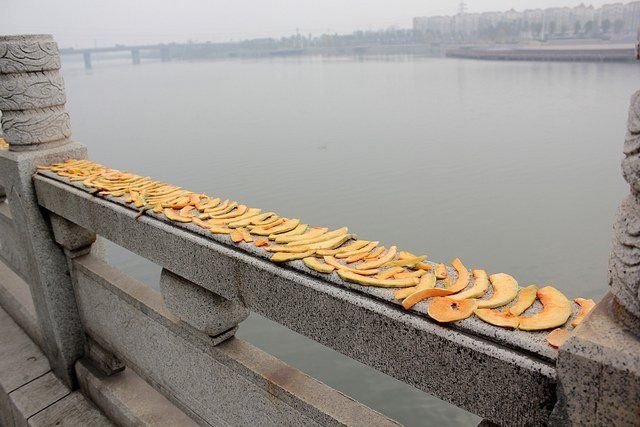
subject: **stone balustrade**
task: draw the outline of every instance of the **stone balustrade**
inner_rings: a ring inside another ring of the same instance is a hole
[[[136,403],[112,386],[124,377],[153,397],[156,407],[172,408],[168,419],[190,420],[201,425],[392,425],[396,423],[233,336],[251,310],[343,354],[500,425],[633,424],[640,423],[640,337],[636,267],[638,225],[636,147],[640,133],[640,97],[633,97],[623,168],[632,190],[616,218],[611,268],[612,290],[557,352],[545,343],[545,334],[503,330],[472,318],[450,325],[439,325],[417,311],[405,311],[378,289],[346,284],[303,268],[298,260],[284,266],[272,264],[261,251],[240,251],[225,239],[190,224],[175,224],[150,211],[137,219],[137,211],[115,198],[92,195],[85,187],[47,171],[36,172],[36,165],[86,157],[85,147],[71,141],[56,45],[49,36],[0,37],[0,107],[4,112],[2,126],[11,149],[0,151],[0,186],[6,189],[7,201],[0,203],[0,304],[42,350],[69,397],[78,388],[116,423],[136,423]],[[103,260],[99,235],[163,267],[158,292],[126,275]],[[9,425],[20,424],[2,415],[15,410],[16,392],[6,391],[0,374],[0,420]],[[28,124],[35,115],[45,128]],[[16,126],[18,117],[27,117],[26,126]]]

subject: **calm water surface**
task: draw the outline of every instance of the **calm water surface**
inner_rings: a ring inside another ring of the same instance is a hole
[[[147,175],[200,192],[232,198],[317,225],[348,226],[361,236],[429,255],[432,260],[448,261],[458,256],[469,266],[513,274],[521,284],[553,284],[570,296],[598,298],[606,291],[606,272],[613,213],[626,191],[619,167],[629,97],[640,81],[640,67],[635,64],[487,62],[450,59],[396,57],[388,58],[316,58],[204,62],[144,63],[135,67],[124,61],[94,62],[94,71],[84,72],[80,63],[67,61],[64,68],[75,138],[88,146],[92,160]],[[238,336],[406,425],[475,425],[480,419],[329,350],[255,314],[241,326]],[[110,248],[111,261],[135,277],[157,286],[159,268],[118,248]]]

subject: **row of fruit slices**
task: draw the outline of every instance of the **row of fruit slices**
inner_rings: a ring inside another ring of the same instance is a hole
[[[426,256],[418,256],[406,251],[398,251],[395,245],[385,249],[378,241],[360,240],[345,227],[330,231],[324,227],[311,227],[297,219],[279,217],[275,212],[266,212],[231,201],[195,193],[134,174],[115,170],[87,160],[70,160],[66,162],[38,168],[51,171],[72,181],[80,181],[94,193],[124,198],[125,203],[133,204],[139,211],[138,217],[150,210],[176,222],[192,223],[215,234],[227,234],[234,243],[251,243],[273,254],[270,259],[274,262],[302,260],[309,269],[326,274],[336,272],[343,280],[366,286],[395,288],[394,296],[407,310],[424,300],[431,300],[426,313],[435,320],[442,323],[462,320],[474,314],[482,320],[495,326],[532,331],[556,328],[564,326],[573,313],[573,306],[563,294],[551,286],[540,288],[532,285],[520,290],[517,281],[510,275],[501,273],[488,276],[484,270],[477,269],[470,272],[458,258],[450,263],[457,272],[457,279],[452,283],[444,264],[426,263]],[[581,307],[570,326],[576,327],[595,305],[593,300],[578,298],[574,302]],[[556,329],[548,337],[548,342],[556,348],[568,337],[568,329]],[[542,305],[542,310],[530,316],[521,315],[534,304],[536,297]],[[482,299],[489,288],[490,282],[493,290],[490,298]],[[515,303],[502,311],[495,309],[506,306],[518,299]],[[436,287],[438,279],[443,281],[444,287]],[[469,287],[473,275],[473,285]]]

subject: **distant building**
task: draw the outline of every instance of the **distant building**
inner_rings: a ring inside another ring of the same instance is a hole
[[[513,9],[503,12],[466,13],[462,12],[452,16],[417,17],[413,19],[413,28],[415,32],[423,34],[428,33],[435,37],[445,40],[455,39],[462,40],[487,39],[502,40],[519,40],[570,37],[593,37],[604,36],[627,37],[635,34],[640,26],[640,0],[627,3],[613,3],[604,5],[597,9],[590,5],[581,4],[575,7],[557,7],[544,9],[529,9],[522,12]]]

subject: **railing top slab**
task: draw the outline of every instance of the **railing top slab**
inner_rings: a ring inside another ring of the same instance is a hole
[[[546,338],[549,331],[533,332],[505,329],[488,324],[473,316],[466,319],[443,326],[443,329],[459,332],[481,338],[537,358],[547,362],[554,362],[557,356],[557,351],[548,345]],[[355,293],[364,294],[374,299],[386,302],[392,307],[402,309],[401,302],[393,298],[393,290],[381,288],[363,286],[342,281],[336,274],[325,275],[311,270],[305,267],[301,260],[287,262],[283,265],[275,265],[269,261],[269,267],[285,271],[291,270],[320,280],[334,286],[339,286]],[[180,229],[205,237],[223,245],[234,251],[240,250],[258,259],[268,261],[268,253],[247,243],[233,244],[227,235],[212,234],[205,230],[190,223],[180,224],[170,221],[163,215],[147,211],[145,215],[159,221]],[[39,175],[58,181],[89,195],[89,190],[78,182],[72,182],[67,179],[49,171],[39,171]],[[423,301],[414,306],[409,312],[430,323],[436,323],[426,315],[427,303]],[[108,196],[98,196],[100,198],[124,207],[134,214],[138,213],[119,198]],[[532,314],[543,308],[537,300],[532,308]],[[455,270],[449,269],[448,273],[454,280],[456,276]]]

